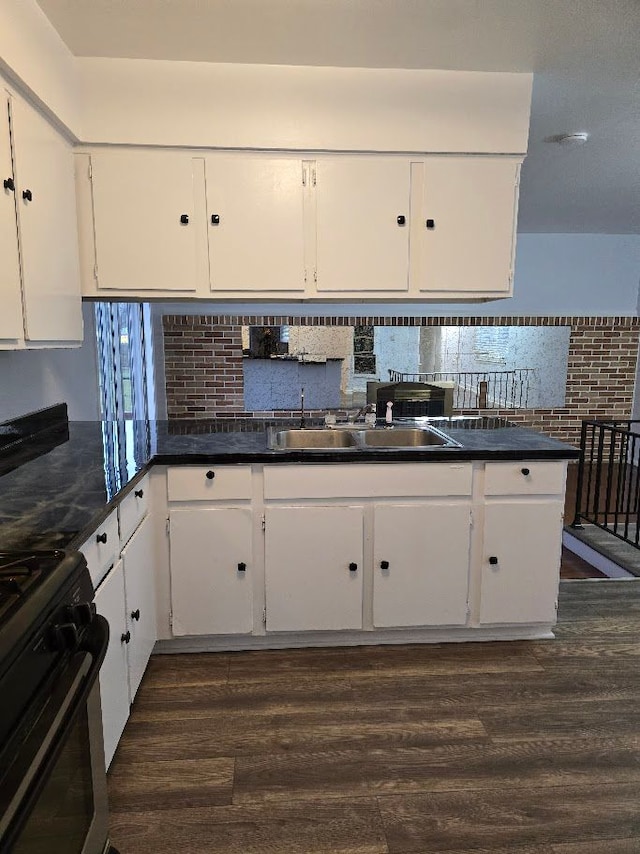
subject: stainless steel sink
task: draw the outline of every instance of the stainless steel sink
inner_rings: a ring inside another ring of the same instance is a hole
[[[355,433],[350,431],[335,431],[327,429],[285,429],[272,432],[270,439],[270,447],[275,450],[294,449],[327,449],[358,448],[358,443]]]
[[[458,444],[445,435],[432,428],[408,428],[400,427],[389,429],[371,429],[361,431],[360,435],[364,447],[371,448],[423,448],[433,446],[441,447],[448,446],[458,446]]]
[[[272,428],[269,433],[269,447],[273,450],[338,450],[399,449],[419,449],[447,447],[460,447],[460,444],[445,434],[428,425],[422,428],[404,427],[382,428],[365,428],[360,426],[347,430],[324,428],[317,429],[295,428],[277,430]]]

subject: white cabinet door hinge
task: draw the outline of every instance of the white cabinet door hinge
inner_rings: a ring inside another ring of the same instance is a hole
[[[554,604],[554,608],[557,613],[558,609],[559,603],[557,599],[556,599]]]
[[[313,279],[314,279],[314,283],[317,283],[318,279],[317,274],[317,270],[314,270]]]
[[[91,180],[92,178],[92,164],[91,160],[89,160],[88,167],[88,176]]]
[[[312,169],[311,174],[312,186],[316,186],[317,181],[316,180],[316,169],[315,165]]]
[[[96,263],[94,266],[93,273],[94,279],[98,280],[98,268]]]
[[[470,604],[467,600],[466,607],[466,615],[467,619],[470,618],[471,614],[471,611]]]
[[[469,512],[469,525],[472,529],[474,525],[474,517],[473,512],[471,509]]]
[[[302,184],[305,188],[307,184],[307,169],[305,165],[303,163],[302,170]]]
[[[266,518],[265,514],[262,514],[261,519],[261,528],[263,532],[266,530]]]
[[[166,522],[166,535],[169,536],[170,536],[170,517],[167,517]]]
[[[263,624],[266,625],[267,615],[266,608],[267,607],[263,608],[262,619]]]
[[[171,610],[169,613],[169,618],[170,628],[173,629],[173,613]]]

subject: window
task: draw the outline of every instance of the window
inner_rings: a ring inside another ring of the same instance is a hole
[[[487,362],[502,364],[506,364],[509,344],[509,327],[479,327],[475,329],[474,344],[474,351],[477,360]]]
[[[98,302],[95,306],[101,412],[102,420],[146,420],[149,416],[147,377],[147,362],[151,359],[150,336],[144,333],[149,329],[148,305],[135,303],[108,303]]]

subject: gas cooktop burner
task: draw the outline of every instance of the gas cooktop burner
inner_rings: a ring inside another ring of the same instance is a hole
[[[61,550],[48,550],[42,551],[32,550],[28,551],[0,552],[0,625],[13,611],[18,608],[33,586],[37,585],[40,580],[58,566],[65,555]]]

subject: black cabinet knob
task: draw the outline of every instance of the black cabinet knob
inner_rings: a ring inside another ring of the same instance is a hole
[[[206,478],[210,480],[213,480],[215,476],[215,472],[211,470],[210,470],[206,472]]]
[[[29,189],[25,189],[22,193],[22,198],[26,201],[31,202],[33,198],[32,191]]]
[[[521,469],[521,472],[523,476],[528,476],[530,473],[530,469],[525,467]]]
[[[245,572],[247,567],[246,563],[242,562],[240,562],[239,564],[238,562],[237,568],[239,572]]]
[[[489,564],[492,565],[497,565],[498,563],[498,558],[495,556],[490,556],[489,559]]]
[[[434,229],[435,227],[435,220],[433,219],[427,219],[426,222],[426,228],[429,229]]]
[[[96,542],[106,544],[107,542],[107,533],[104,533],[96,535]]]
[[[220,216],[217,214],[212,214],[211,217],[211,224],[214,225],[219,225],[220,223]]]
[[[357,571],[358,567],[357,563],[352,562],[352,563],[349,564],[349,570],[350,572],[354,572]]]
[[[14,180],[11,176],[10,178],[6,179],[3,181],[3,185],[5,190],[9,190],[13,192],[15,191],[15,185]]]
[[[134,496],[137,498],[142,498],[144,494],[144,492],[141,488],[140,490],[135,490],[134,492]]]
[[[187,214],[182,214],[180,217],[180,223],[183,224],[189,224],[189,215]]]
[[[121,635],[121,642],[128,644],[130,642],[131,638],[131,634],[129,630],[125,631],[127,632]]]
[[[137,609],[136,610],[131,612],[131,618],[136,621],[140,621],[140,611],[141,610]]]
[[[405,215],[398,215],[397,218],[397,222],[398,226],[404,226],[406,223],[406,219]]]
[[[385,560],[382,560],[380,563],[380,568],[384,570],[390,569],[389,568],[389,561]]]

